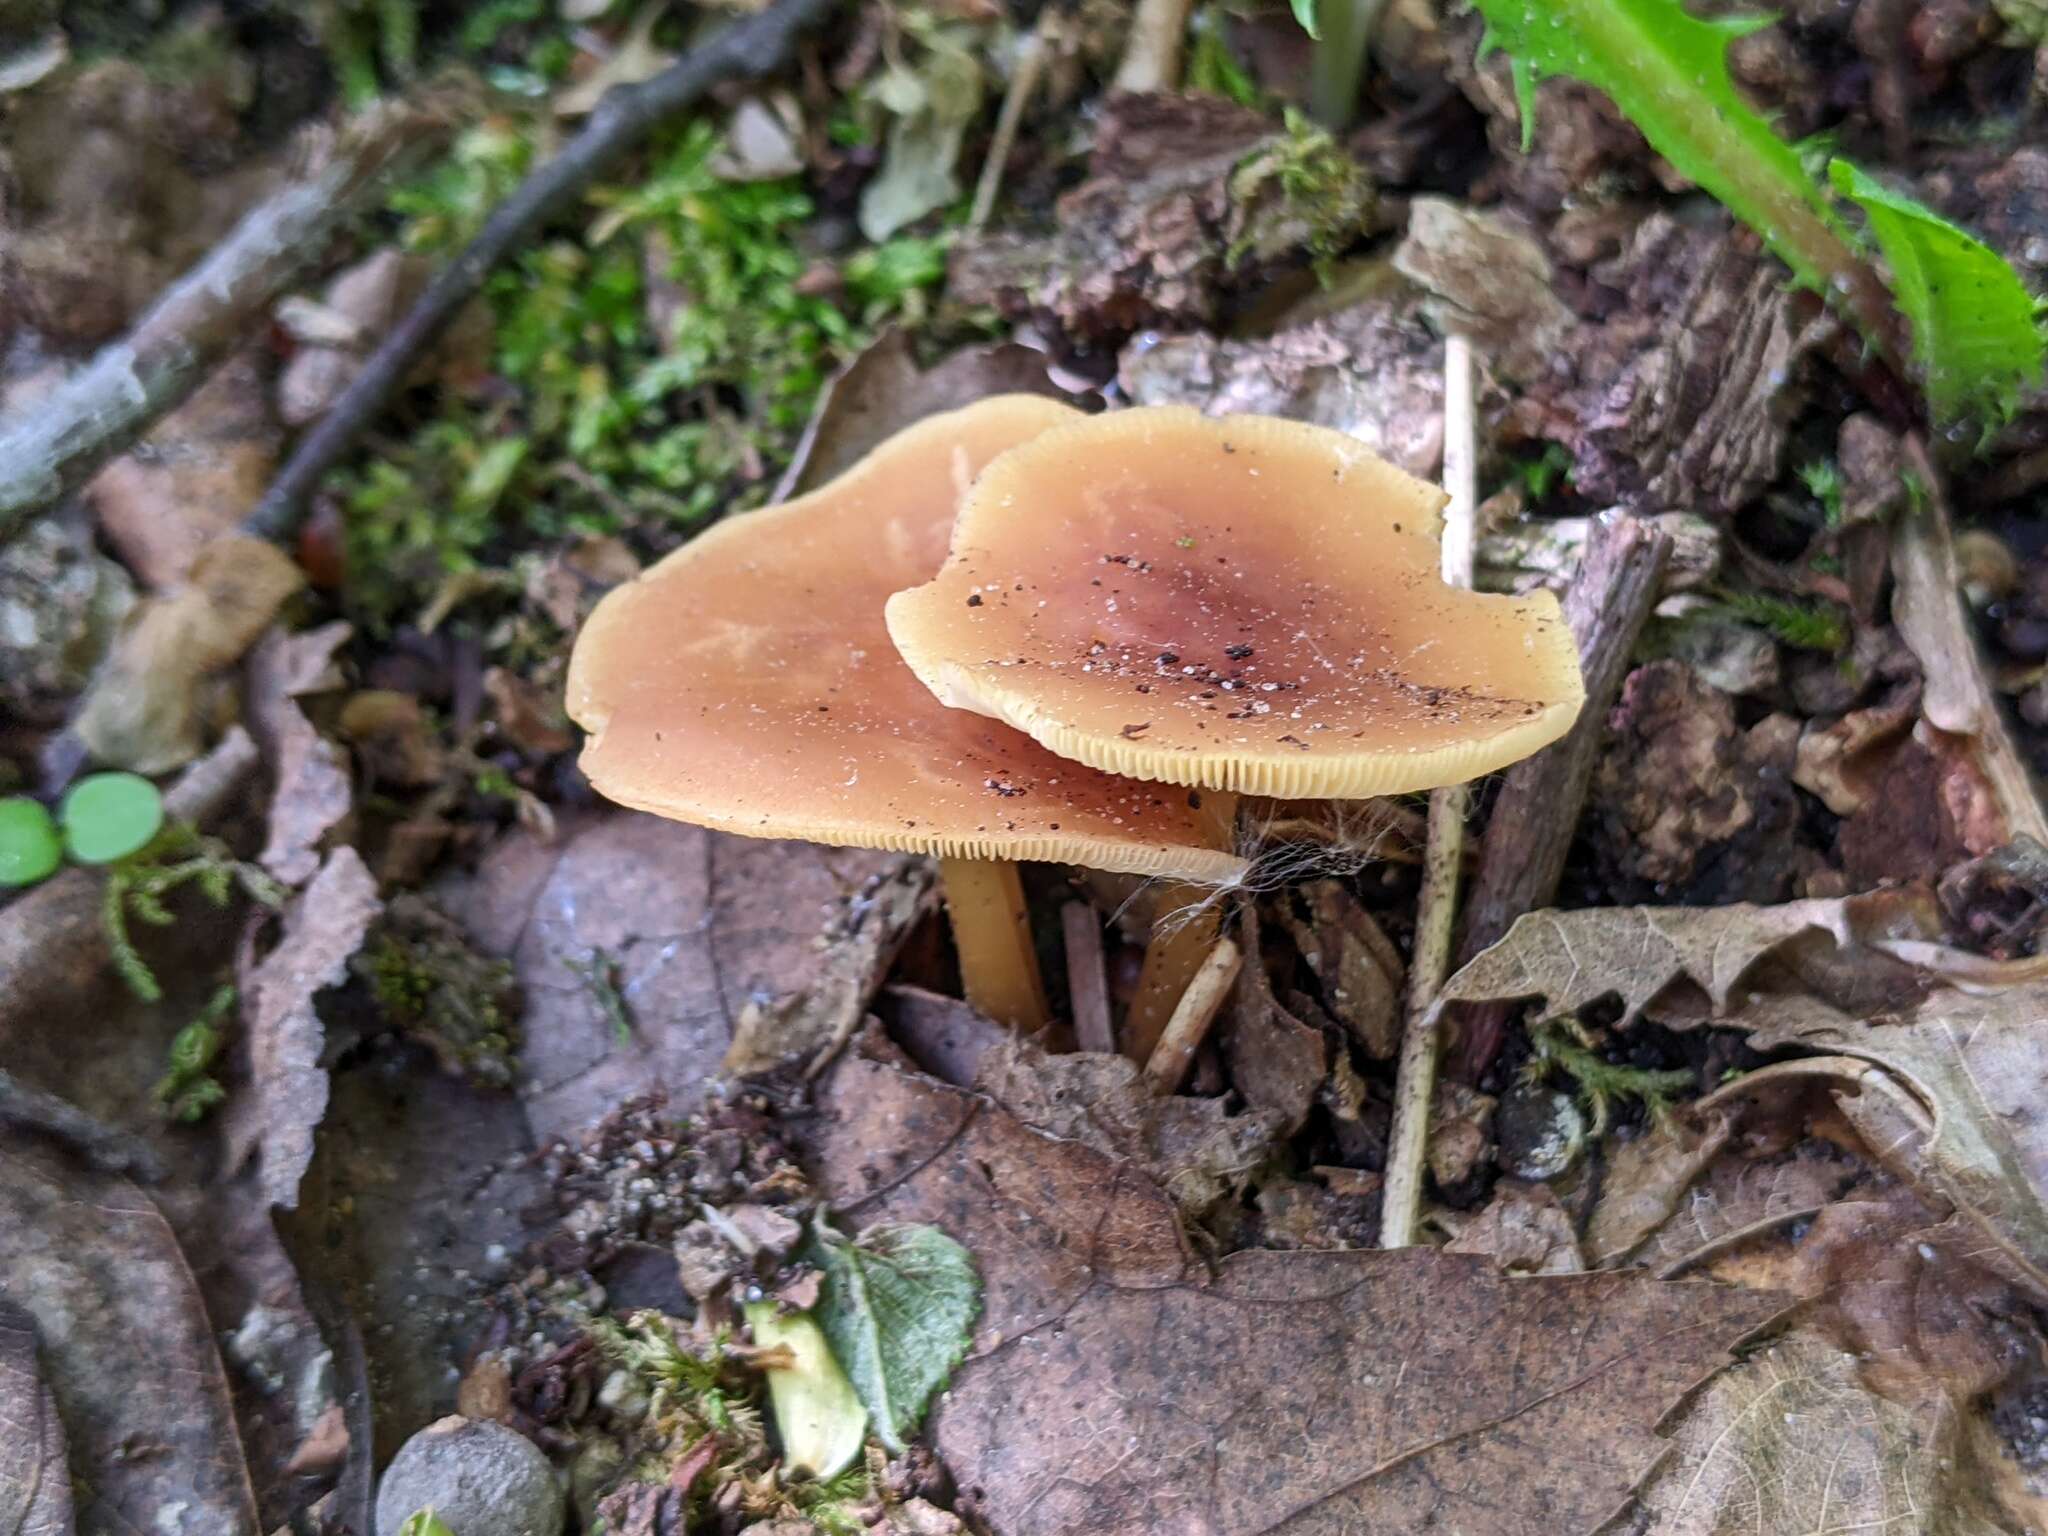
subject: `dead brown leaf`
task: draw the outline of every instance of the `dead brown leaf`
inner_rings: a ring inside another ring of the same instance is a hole
[[[569,823],[552,845],[523,832],[504,839],[473,875],[452,880],[438,898],[484,952],[509,958],[528,1001],[522,1062],[529,1081],[527,1110],[537,1137],[573,1136],[623,1099],[658,1089],[684,1097],[722,1070],[756,1070],[826,1049],[857,1025],[904,936],[931,898],[926,864],[868,851],[737,838],[630,812]]]
[[[933,1441],[963,1490],[962,1506],[998,1536],[1085,1531],[1111,1536],[1415,1529],[1426,1523],[1473,1533],[1592,1529],[1616,1512],[1663,1452],[1657,1421],[1779,1310],[1778,1298],[1621,1274],[1507,1280],[1486,1260],[1431,1252],[1239,1252],[1206,1273],[1184,1247],[1171,1201],[1138,1171],[1073,1142],[1044,1137],[988,1103],[856,1055],[842,1060],[823,1087],[814,1148],[825,1196],[852,1220],[934,1221],[972,1249],[986,1284],[977,1345],[933,1417]]]
[[[205,545],[193,562],[187,584],[162,597],[139,603],[125,622],[112,651],[81,704],[74,730],[93,757],[104,763],[148,774],[164,772],[196,757],[204,746],[208,685],[250,647],[305,579],[295,564],[267,540],[228,534]]]
[[[1020,393],[1064,397],[1048,376],[1044,355],[1013,343],[962,349],[925,371],[918,367],[906,331],[891,327],[844,367],[824,388],[797,449],[775,492],[778,501],[808,492],[844,472],[886,438],[930,414],[956,408],[993,394]]]
[[[0,1300],[0,1531],[9,1536],[74,1536],[73,1498],[63,1429],[53,1392],[41,1375],[33,1320],[16,1306]]]
[[[1536,239],[1497,212],[1467,207],[1442,197],[1416,197],[1411,204],[1407,232],[1392,258],[1396,268],[1431,294],[1427,309],[1440,328],[1472,336],[1492,365],[1517,382],[1544,374],[1575,319],[1555,294],[1551,262]]]
[[[201,548],[214,539],[231,533],[260,498],[274,471],[279,443],[278,426],[270,416],[260,356],[247,349],[231,358],[180,407],[166,415],[134,450],[106,465],[84,492],[111,546],[146,589],[163,590],[185,581]]]
[[[315,730],[296,700],[299,695],[327,690],[340,685],[332,655],[350,638],[350,625],[339,621],[295,636],[274,630],[258,645],[249,658],[247,710],[250,727],[269,760],[274,783],[266,839],[259,861],[277,879],[294,888],[311,878],[319,866],[318,845],[352,808],[352,782],[346,753]]]
[[[1230,1004],[1218,1027],[1217,1038],[1233,1084],[1252,1108],[1276,1111],[1281,1117],[1281,1134],[1290,1135],[1304,1123],[1330,1068],[1323,1030],[1297,1018],[1276,999],[1260,941],[1259,919],[1254,904],[1247,903],[1242,912],[1239,944],[1248,961],[1240,969]]]
[[[1398,951],[1371,915],[1339,880],[1327,879],[1309,882],[1275,905],[1283,927],[1292,936],[1305,964],[1318,981],[1324,1006],[1375,1059],[1388,1060],[1398,1051],[1400,1002],[1405,988],[1405,965]]]
[[[382,906],[369,871],[351,847],[337,849],[285,911],[283,936],[275,948],[241,977],[242,1019],[248,1041],[252,1083],[229,1104],[226,1126],[229,1166],[236,1169],[260,1149],[262,1191],[271,1205],[296,1205],[299,1183],[314,1152],[314,1133],[326,1111],[329,1083],[321,1058],[325,1032],[315,1005],[319,992],[347,980],[347,963],[361,946]]]
[[[1504,1272],[1543,1275],[1583,1273],[1586,1267],[1571,1217],[1548,1184],[1506,1180],[1499,1184],[1487,1206],[1472,1218],[1441,1211],[1433,1219],[1440,1225],[1449,1225],[1455,1234],[1442,1251],[1490,1256]]]
[[[1609,995],[1622,998],[1625,1023],[1648,1014],[1674,1026],[1712,1021],[1743,1030],[1758,1049],[1797,1047],[1874,1065],[1844,1064],[1838,1103],[1867,1145],[1927,1194],[1971,1216],[2015,1275],[2048,1293],[2048,1125],[2035,1109],[2048,1095],[2048,1060],[2038,1048],[2038,1020],[2048,1008],[2048,983],[2037,960],[1998,962],[1943,949],[1928,938],[1940,931],[1930,895],[1908,889],[1861,898],[1698,909],[1623,908],[1530,913],[1447,983],[1438,1003],[1543,998],[1545,1015],[1570,1012]],[[1769,979],[1758,974],[1767,958],[1783,964]],[[1745,980],[1757,981],[1757,991],[1739,996]]]
[[[0,1293],[29,1316],[41,1349],[44,1374],[63,1420],[82,1530],[153,1531],[166,1536],[257,1536],[259,1527],[221,1363],[198,1291],[168,1226],[152,1204],[122,1178],[71,1168],[59,1154],[0,1133],[0,1232]]]
[[[1258,1166],[1276,1149],[1282,1116],[1257,1109],[1231,1115],[1223,1100],[1160,1095],[1147,1083],[1140,1067],[1122,1056],[1087,1052],[1049,1054],[1028,1041],[1012,1038],[982,1056],[975,1085],[1030,1128],[1087,1145],[1109,1158],[1135,1165],[1166,1190],[1187,1220],[1198,1220],[1224,1198],[1241,1192]]]
[[[1958,1446],[1952,1414],[1944,1424],[1871,1392],[1859,1379],[1856,1357],[1808,1330],[1800,1330],[1712,1381],[1672,1434],[1673,1452],[1637,1496],[1644,1536],[1798,1536],[1817,1531],[1911,1531],[1933,1536],[1988,1536],[2004,1528],[1973,1506],[1972,1481],[1953,1467]]]
[[[1698,1119],[1674,1112],[1635,1138],[1613,1144],[1586,1236],[1586,1251],[1595,1267],[1617,1263],[1667,1222],[1699,1174],[1712,1163],[1727,1144],[1733,1128],[1730,1116],[1712,1113]]]

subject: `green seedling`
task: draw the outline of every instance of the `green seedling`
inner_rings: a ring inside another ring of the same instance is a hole
[[[74,864],[104,865],[127,857],[147,846],[163,826],[164,810],[160,792],[145,778],[125,772],[104,772],[81,778],[66,794],[55,819],[42,804],[24,795],[0,799],[0,887],[19,887],[37,883],[55,872],[67,854]]]
[[[745,1314],[757,1346],[787,1353],[789,1364],[771,1366],[766,1372],[774,1418],[787,1466],[821,1480],[834,1478],[852,1466],[864,1446],[869,1414],[816,1321],[808,1313],[786,1313],[772,1300],[747,1303]]]
[[[62,842],[56,823],[42,803],[25,796],[11,796],[0,800],[0,889],[33,885],[53,874],[62,862]]]
[[[431,1507],[416,1512],[408,1518],[400,1529],[399,1536],[459,1536],[435,1514]]]
[[[60,815],[67,853],[76,863],[107,864],[132,855],[148,845],[164,824],[164,808],[160,792],[147,780],[130,772],[105,772],[86,776],[71,787],[62,800]]]

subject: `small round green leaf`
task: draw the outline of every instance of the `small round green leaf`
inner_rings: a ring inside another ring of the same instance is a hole
[[[24,796],[0,797],[0,887],[18,887],[37,883],[52,873],[61,862],[62,850],[55,824],[43,804]]]
[[[82,778],[66,793],[59,811],[67,850],[74,860],[88,864],[103,864],[125,857],[147,845],[163,824],[163,805],[160,793],[150,781],[130,772],[104,772]]]

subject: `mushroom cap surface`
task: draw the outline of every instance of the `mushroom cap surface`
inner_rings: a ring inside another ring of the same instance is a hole
[[[580,763],[597,790],[626,806],[736,834],[969,857],[1068,862],[1104,870],[1224,882],[1244,868],[1184,789],[1123,779],[1057,757],[1019,732],[976,713],[944,708],[907,668],[888,636],[883,609],[889,594],[931,578],[944,560],[957,503],[975,475],[997,454],[1079,414],[1044,397],[998,396],[908,427],[825,487],[784,504],[728,518],[604,598],[583,629],[572,655],[567,690],[568,711],[589,734]]]
[[[989,464],[961,505],[948,558],[936,578],[889,600],[888,630],[908,664],[942,702],[1008,722],[1063,757],[1131,777],[1287,798],[1351,798],[1424,789],[1475,778],[1535,752],[1568,730],[1585,698],[1575,643],[1551,593],[1495,597],[1446,586],[1439,573],[1442,494],[1337,431],[1263,416],[1207,417],[1185,407],[1155,407],[1081,419],[1036,437]]]

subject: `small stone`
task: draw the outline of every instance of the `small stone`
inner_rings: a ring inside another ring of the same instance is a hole
[[[1520,1086],[1503,1096],[1497,1118],[1498,1160],[1503,1170],[1514,1177],[1531,1181],[1555,1179],[1572,1165],[1584,1145],[1587,1129],[1583,1113],[1568,1094],[1547,1088]]]
[[[405,1521],[420,1509],[432,1508],[446,1525],[463,1536],[560,1536],[566,1519],[563,1489],[545,1455],[530,1440],[499,1424],[449,1416],[418,1432],[401,1447],[384,1474],[379,1490],[375,1519],[379,1536],[397,1536]]]

